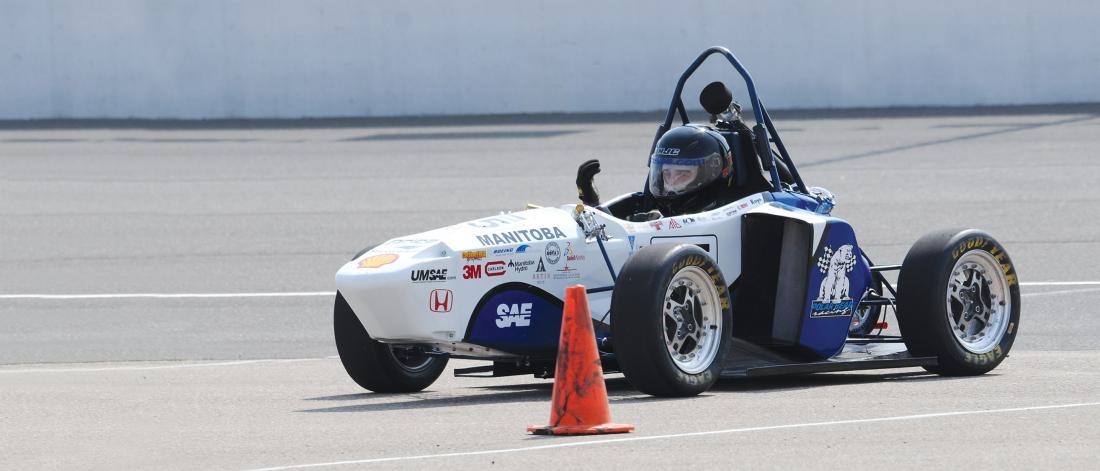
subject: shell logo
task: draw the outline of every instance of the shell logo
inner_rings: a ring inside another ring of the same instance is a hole
[[[395,261],[400,257],[396,254],[388,253],[386,254],[381,254],[368,257],[360,261],[358,265],[359,268],[377,268],[391,263]]]

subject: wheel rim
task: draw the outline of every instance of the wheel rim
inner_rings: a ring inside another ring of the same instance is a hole
[[[876,306],[864,306],[855,310],[850,327],[850,330],[858,330],[863,328],[868,321],[872,314]]]
[[[963,254],[955,264],[949,279],[946,299],[948,324],[960,345],[969,352],[979,354],[991,351],[999,345],[1007,329],[1012,307],[1008,284],[1000,265],[989,253],[977,249]]]
[[[690,374],[697,374],[709,368],[717,354],[721,340],[722,325],[721,306],[718,293],[709,275],[699,267],[689,266],[676,273],[668,287],[664,297],[662,322],[664,327],[664,338],[667,350],[675,365],[684,372]]]
[[[425,370],[432,364],[433,357],[421,354],[412,354],[402,349],[396,350],[391,345],[388,349],[391,356],[395,359],[398,366],[409,373],[417,373]]]

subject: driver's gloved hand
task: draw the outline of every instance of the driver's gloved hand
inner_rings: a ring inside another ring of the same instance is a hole
[[[642,222],[656,220],[661,218],[664,216],[657,210],[650,210],[652,211],[638,213],[631,215],[626,218],[628,221],[637,222]]]

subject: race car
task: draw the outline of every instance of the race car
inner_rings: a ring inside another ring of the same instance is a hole
[[[753,376],[918,366],[942,375],[978,375],[994,369],[1007,355],[1018,331],[1020,300],[1016,270],[1004,247],[987,233],[976,229],[937,231],[918,239],[900,265],[875,265],[862,249],[849,222],[831,215],[834,199],[827,189],[805,186],[746,70],[729,50],[715,46],[703,52],[679,78],[663,123],[658,127],[650,157],[651,174],[644,189],[601,202],[591,181],[600,168],[595,160],[580,165],[577,181],[581,202],[505,213],[390,240],[362,251],[337,271],[333,330],[340,359],[350,377],[362,387],[375,392],[416,392],[430,386],[443,371],[449,358],[485,360],[487,365],[456,370],[457,376],[553,375],[566,286],[585,285],[604,371],[620,371],[638,391],[659,396],[691,396],[707,390],[722,376]],[[711,119],[705,124],[691,123],[681,97],[686,80],[712,54],[726,58],[744,81],[755,124],[748,126],[726,85],[716,81],[704,88],[699,100]],[[695,192],[689,204],[671,204],[694,189],[689,182],[705,174],[718,193]],[[901,336],[884,334],[883,311],[894,310]],[[899,270],[896,286],[883,274]],[[697,149],[712,149],[702,157],[688,156]],[[674,136],[695,140],[677,145]]]

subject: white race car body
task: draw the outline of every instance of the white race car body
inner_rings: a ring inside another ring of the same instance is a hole
[[[814,200],[788,193],[761,193],[751,195],[712,211],[645,222],[628,222],[589,206],[578,212],[574,205],[527,210],[479,219],[435,230],[389,240],[344,265],[336,275],[336,285],[371,337],[384,343],[425,345],[456,356],[488,358],[552,356],[557,346],[565,287],[581,284],[588,288],[591,313],[601,340],[607,339],[615,275],[627,260],[644,246],[666,243],[698,245],[717,262],[734,295],[735,334],[776,345],[795,347],[823,358],[835,354],[843,346],[852,312],[869,285],[870,273],[846,221],[813,212]],[[743,257],[751,258],[753,269],[743,275]],[[746,221],[759,221],[751,225],[764,229],[747,230]],[[739,291],[753,290],[745,296],[735,296]]]

